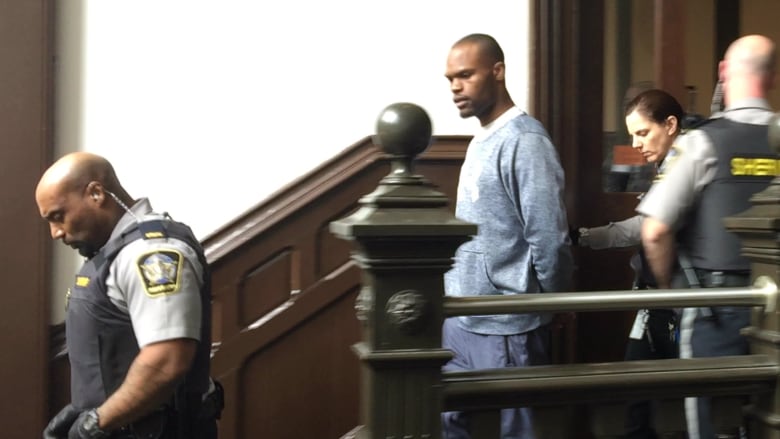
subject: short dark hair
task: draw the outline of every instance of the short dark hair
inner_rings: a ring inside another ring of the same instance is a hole
[[[641,92],[626,105],[624,115],[624,117],[635,111],[657,123],[664,123],[669,116],[674,116],[677,120],[678,132],[682,125],[684,114],[684,110],[678,101],[671,94],[659,89],[652,89]]]
[[[458,40],[452,47],[458,46],[462,44],[477,44],[480,48],[480,52],[488,58],[492,63],[499,62],[504,62],[504,53],[497,41],[490,35],[478,33],[472,33]]]

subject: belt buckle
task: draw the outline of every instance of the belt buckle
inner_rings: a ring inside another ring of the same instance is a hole
[[[725,275],[723,271],[713,271],[709,273],[711,287],[722,287],[725,283]]]

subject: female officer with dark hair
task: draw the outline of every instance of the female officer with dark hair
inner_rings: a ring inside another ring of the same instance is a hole
[[[684,114],[682,107],[676,99],[662,90],[650,89],[639,94],[625,106],[625,118],[627,129],[632,138],[632,147],[638,150],[647,162],[656,164],[657,178],[661,178],[664,169],[674,157],[673,143],[680,132]],[[627,344],[625,360],[678,358],[678,346],[675,339],[676,327],[676,313],[669,309],[638,310]],[[634,289],[656,288],[656,283],[644,259],[644,254],[641,248],[641,232],[642,216],[638,215],[618,222],[612,222],[604,226],[592,228],[580,228],[575,231],[573,241],[579,246],[601,249],[640,246],[638,253],[632,257],[631,264],[636,273]],[[629,404],[625,438],[653,438],[657,436],[652,428],[650,401],[640,401]]]

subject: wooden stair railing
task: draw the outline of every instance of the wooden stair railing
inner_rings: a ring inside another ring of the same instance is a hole
[[[204,239],[204,247],[212,270],[213,286],[213,338],[216,343],[211,372],[226,386],[226,406],[220,425],[220,438],[265,438],[338,437],[358,423],[359,363],[349,348],[361,337],[354,306],[361,284],[360,272],[350,259],[351,245],[333,236],[327,228],[331,221],[349,214],[357,208],[359,199],[374,190],[376,184],[390,169],[389,158],[367,137],[277,192],[233,221]],[[431,147],[416,162],[417,168],[450,199],[454,199],[459,170],[470,137],[462,136],[434,137]]]

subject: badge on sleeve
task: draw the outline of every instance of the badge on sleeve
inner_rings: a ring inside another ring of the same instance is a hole
[[[147,294],[152,297],[156,297],[175,293],[179,290],[181,269],[183,261],[183,256],[178,251],[170,250],[155,250],[139,257],[137,263],[137,267],[145,288]]]

